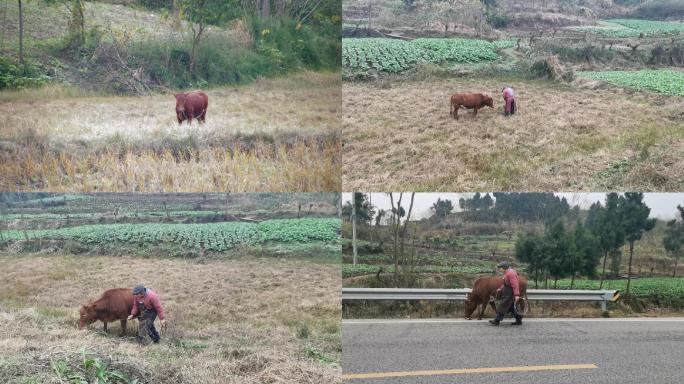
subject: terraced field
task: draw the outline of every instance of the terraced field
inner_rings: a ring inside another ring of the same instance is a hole
[[[646,91],[658,93],[670,96],[684,96],[684,71],[670,70],[659,70],[618,71],[593,71],[577,72],[578,76],[607,82],[608,83],[634,89],[640,91]]]
[[[626,38],[643,36],[650,37],[656,37],[675,36],[684,33],[684,23],[668,22],[647,20],[631,19],[610,19],[606,20],[602,20],[598,27],[584,27],[574,28],[575,30],[591,32],[607,37],[620,38]]]
[[[283,219],[281,220],[268,220],[261,223],[230,222],[201,224],[164,224],[160,223],[142,224],[124,224],[88,225],[58,229],[23,231],[8,231],[2,234],[9,240],[34,239],[63,239],[74,240],[89,246],[116,243],[116,242],[141,246],[154,245],[162,243],[174,243],[190,249],[199,249],[203,247],[208,251],[221,252],[229,250],[240,244],[251,245],[273,242],[278,243],[297,243],[319,241],[332,241],[339,236],[340,219]]]
[[[506,40],[494,43],[483,40],[467,39],[422,38],[409,41],[385,38],[349,38],[343,40],[343,65],[346,70],[363,73],[373,71],[389,73],[399,73],[410,69],[422,63],[440,64],[445,63],[466,63],[470,64],[493,61],[499,58],[497,50],[511,45],[512,41]]]

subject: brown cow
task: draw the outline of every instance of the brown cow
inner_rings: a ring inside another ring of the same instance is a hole
[[[462,107],[467,108],[474,109],[474,116],[476,116],[478,109],[488,106],[493,108],[493,99],[486,95],[477,93],[477,94],[462,93],[458,93],[451,96],[450,114],[455,118],[453,119],[458,119],[458,109]]]
[[[193,118],[197,118],[200,123],[204,123],[205,121],[208,104],[208,97],[203,91],[194,91],[186,93],[179,93],[175,94],[176,102],[176,112],[179,125],[185,120],[187,120],[190,125]]]
[[[481,320],[488,303],[489,303],[496,313],[496,308],[493,302],[493,298],[496,294],[497,289],[503,285],[503,277],[492,276],[490,277],[481,277],[476,280],[470,293],[469,293],[465,302],[465,318],[470,320],[472,314],[476,309],[478,305],[482,305],[481,310],[478,316],[478,320]],[[521,298],[524,298],[523,306],[528,304],[526,291],[528,281],[526,277],[519,276],[519,285]]]
[[[120,320],[121,328],[121,334],[124,335],[126,331],[126,326],[127,318],[130,314],[133,306],[134,299],[131,288],[118,288],[105,291],[101,298],[95,301],[90,300],[88,304],[81,306],[80,313],[79,327],[81,329],[87,325],[99,320],[104,322],[104,331],[107,332],[107,322],[112,322],[116,320]]]

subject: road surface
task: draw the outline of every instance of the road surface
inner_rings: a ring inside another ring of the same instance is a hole
[[[418,383],[505,383],[592,384],[615,383],[625,384],[662,383],[684,383],[684,318],[627,318],[623,319],[526,319],[521,327],[511,326],[508,319],[498,327],[489,326],[486,321],[446,320],[344,320],[343,325],[343,351],[342,364],[345,383],[353,384]]]

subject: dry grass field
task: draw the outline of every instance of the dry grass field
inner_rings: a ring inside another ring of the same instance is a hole
[[[147,259],[123,257],[23,256],[0,256],[3,274],[0,284],[0,383],[57,383],[59,362],[65,362],[72,372],[83,372],[84,355],[100,359],[106,366],[142,383],[339,383],[341,287],[339,264],[294,260],[253,259],[211,260],[189,262],[176,259]],[[110,325],[109,334],[103,334],[101,321],[83,330],[77,330],[78,308],[89,298],[96,298],[107,288],[132,286],[141,280],[159,293],[167,311],[168,328],[160,344],[141,347],[134,342],[136,322],[130,322],[126,337],[118,337],[119,324]]]
[[[634,92],[593,84],[560,85],[552,82],[492,78],[430,79],[403,82],[343,83],[343,116],[344,148],[343,185],[345,190],[516,190],[537,191],[560,190],[650,190],[667,191],[682,190],[684,184],[684,98]],[[494,109],[486,107],[474,117],[472,111],[460,110],[458,122],[449,116],[449,95],[458,92],[481,92],[494,96]],[[510,118],[504,117],[501,90],[506,82],[517,91],[517,114]]]
[[[227,190],[237,192],[274,191],[327,191],[340,189],[340,74],[304,72],[284,78],[257,81],[251,85],[210,90],[206,125],[200,126],[197,121],[179,126],[175,118],[175,100],[172,94],[132,97],[81,95],[77,91],[49,87],[38,91],[0,92],[0,111],[5,117],[0,124],[0,190],[93,191],[194,191]]]

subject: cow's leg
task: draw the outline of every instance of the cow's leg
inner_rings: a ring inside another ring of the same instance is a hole
[[[456,104],[454,110],[454,115],[453,113],[454,119],[458,120],[458,110],[460,107],[460,105],[458,104]]]
[[[478,320],[482,320],[482,318],[484,314],[486,307],[486,305],[488,304],[484,303],[482,304],[481,305],[481,309],[478,318]]]
[[[104,332],[107,333],[107,322],[105,321],[103,321],[104,327]]]
[[[126,332],[126,330],[127,320],[125,319],[121,320],[120,319],[121,331],[121,336],[125,336]]]
[[[205,123],[206,113],[206,109],[204,109],[201,115],[198,119],[199,119],[201,123]]]
[[[474,107],[474,116],[477,116],[478,108],[476,107]]]

